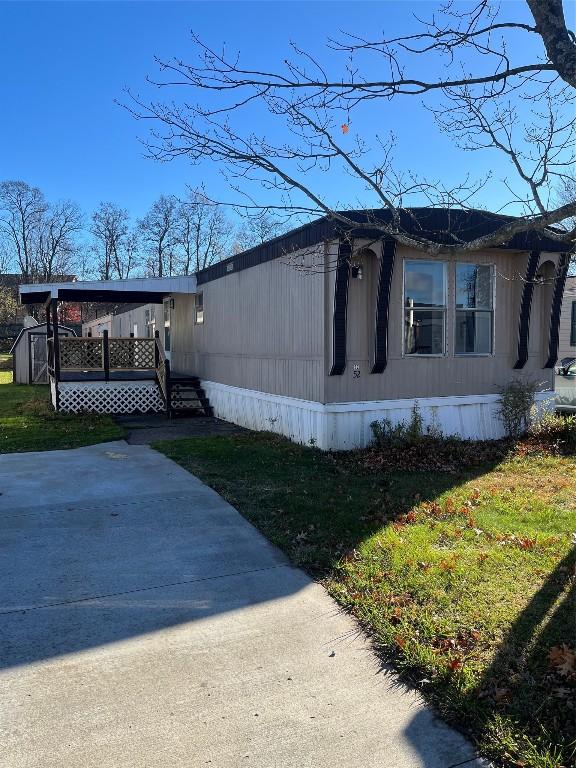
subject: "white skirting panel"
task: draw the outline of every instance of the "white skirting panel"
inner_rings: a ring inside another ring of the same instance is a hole
[[[165,406],[159,388],[155,381],[116,381],[114,382],[59,382],[58,386],[59,400],[59,411],[66,413],[90,412],[104,414],[125,414],[137,412],[141,413],[165,411]]]
[[[410,419],[413,406],[417,403],[425,425],[437,425],[445,435],[457,435],[466,439],[496,439],[503,436],[503,427],[498,415],[499,395],[477,395],[325,404],[234,387],[204,380],[202,384],[216,416],[251,429],[269,431],[283,435],[298,443],[314,445],[326,450],[343,450],[366,446],[372,441],[371,422],[388,417],[393,423]],[[539,408],[553,407],[554,392],[543,392],[535,396]]]

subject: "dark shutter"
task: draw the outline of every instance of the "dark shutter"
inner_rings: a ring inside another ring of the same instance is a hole
[[[380,269],[376,311],[375,344],[374,364],[370,373],[382,373],[387,365],[388,341],[388,329],[390,296],[395,257],[396,240],[385,240],[382,251]]]
[[[558,265],[556,271],[550,323],[548,359],[544,368],[554,368],[558,358],[559,334],[559,330],[561,313],[563,296],[570,259],[568,254],[562,254],[559,259]]]
[[[351,243],[345,240],[340,240],[339,245],[335,285],[333,319],[333,360],[330,375],[342,375],[346,366],[347,308],[350,267]]]
[[[534,288],[534,281],[539,263],[540,255],[540,251],[531,251],[528,261],[523,289],[520,311],[519,324],[517,360],[513,369],[522,369],[525,365],[528,359],[528,349],[531,307]]]
[[[573,301],[571,307],[571,316],[570,339],[570,346],[576,346],[576,301]]]

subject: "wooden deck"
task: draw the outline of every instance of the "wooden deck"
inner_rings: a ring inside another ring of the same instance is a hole
[[[80,337],[58,338],[54,335],[47,338],[48,356],[48,368],[54,409],[69,412],[92,411],[103,413],[140,413],[163,411],[169,417],[174,413],[193,415],[213,416],[213,411],[197,377],[178,373],[171,374],[170,365],[157,338],[111,338],[105,330],[102,337]]]

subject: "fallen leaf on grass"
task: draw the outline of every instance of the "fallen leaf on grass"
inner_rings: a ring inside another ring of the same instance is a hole
[[[397,595],[391,595],[388,599],[391,604],[395,605],[404,606],[412,602],[412,596],[408,593],[401,593]]]
[[[493,683],[479,692],[478,697],[480,699],[490,699],[497,704],[501,704],[510,701],[511,697],[511,690],[507,687]]]
[[[519,545],[521,549],[529,550],[533,548],[537,544],[536,539],[524,538],[520,538],[519,541]]]
[[[548,656],[549,662],[558,674],[569,679],[576,678],[576,652],[566,644],[550,648]]]
[[[502,688],[496,687],[493,692],[492,697],[496,703],[503,703],[509,701],[511,697],[511,692],[509,688],[503,687]]]

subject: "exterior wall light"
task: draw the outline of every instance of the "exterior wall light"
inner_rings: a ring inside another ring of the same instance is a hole
[[[363,279],[363,270],[362,265],[358,264],[353,264],[352,267],[351,271],[352,277],[353,278],[361,280]]]

